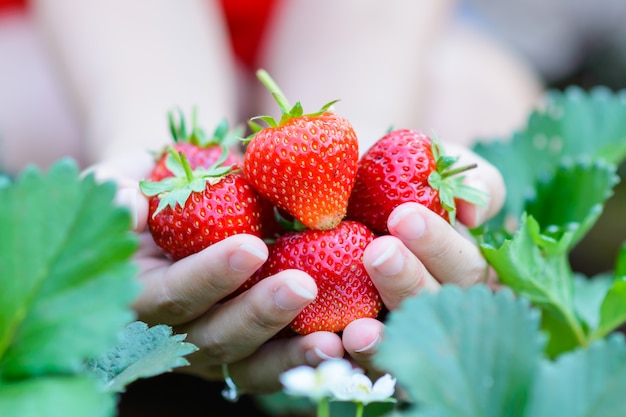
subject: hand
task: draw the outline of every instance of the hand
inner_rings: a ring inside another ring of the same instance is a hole
[[[463,227],[475,227],[492,217],[501,209],[505,195],[505,186],[501,175],[495,167],[475,154],[462,147],[455,148],[447,145],[448,154],[460,156],[459,165],[477,162],[477,168],[466,172],[465,182],[487,193],[489,197],[486,207],[479,207],[459,201],[457,218],[462,224],[455,228],[433,212],[417,203],[406,203],[397,207],[388,218],[389,235],[379,237],[369,244],[364,253],[364,264],[381,295],[382,300],[389,310],[395,310],[405,298],[413,296],[424,290],[435,291],[443,284],[448,283],[466,286],[485,281],[489,273],[489,268],[478,247],[464,233]],[[348,325],[342,334],[345,351],[363,368],[372,369],[371,360],[384,333],[384,325],[377,319],[360,319]]]
[[[147,200],[139,190],[137,177],[148,169],[137,169],[137,158],[132,165],[111,161],[90,168],[100,180],[114,180],[118,185],[117,201],[129,208],[134,219],[134,229],[139,234],[140,246],[133,259],[139,267],[138,278],[144,289],[133,306],[139,319],[151,325],[163,323],[174,327],[175,333],[187,333],[186,340],[199,347],[199,351],[187,357],[192,365],[176,369],[211,380],[223,380],[222,364],[227,363],[229,372],[240,392],[261,393],[279,390],[278,374],[300,365],[317,366],[320,362],[331,357],[341,357],[344,352],[340,336],[329,332],[320,332],[308,335],[285,338],[276,337],[315,296],[317,291],[314,280],[302,271],[288,270],[264,279],[252,288],[236,297],[225,302],[221,301],[234,291],[263,264],[269,252],[262,239],[249,235],[232,236],[184,259],[174,262],[164,257],[146,229],[148,210]]]

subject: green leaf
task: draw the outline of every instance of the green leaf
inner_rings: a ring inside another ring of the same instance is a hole
[[[0,383],[0,416],[13,417],[69,417],[78,416],[101,417],[111,417],[115,415],[116,398],[112,393],[103,393],[98,382],[91,378],[84,376],[49,376],[23,380],[18,382]]]
[[[615,335],[590,345],[587,349],[580,349],[561,355],[556,362],[544,361],[530,397],[525,415],[529,417],[550,417],[557,416],[580,417],[613,417],[626,415],[626,403],[622,397],[626,389],[626,346],[622,335]]]
[[[510,218],[517,220],[522,214],[526,199],[534,197],[534,184],[537,179],[550,176],[565,157],[571,158],[586,155],[592,159],[605,159],[609,164],[619,165],[626,157],[626,92],[622,91],[614,93],[605,88],[598,87],[586,92],[576,87],[571,87],[563,92],[552,91],[547,95],[546,106],[531,113],[525,128],[506,140],[492,140],[488,142],[478,142],[473,149],[497,167],[503,175],[507,190],[507,198],[502,214],[493,225],[496,229],[503,226],[505,221]]]
[[[570,341],[576,339],[578,346],[587,343],[584,329],[575,312],[573,302],[573,276],[568,261],[567,253],[553,249],[568,246],[559,241],[555,241],[540,233],[539,225],[533,217],[524,215],[517,233],[498,248],[485,244],[481,245],[481,249],[486,259],[498,274],[499,280],[519,295],[527,298],[543,311],[543,330],[553,337],[567,335],[567,343],[554,345],[554,340],[549,340],[550,353],[556,354],[555,347],[566,348],[572,347]],[[567,243],[571,240],[571,233],[566,233],[560,238]]]
[[[105,388],[110,391],[122,392],[131,383],[140,378],[146,378],[170,371],[174,368],[189,365],[188,361],[183,357],[197,350],[197,347],[190,343],[184,342],[185,334],[172,335],[171,327],[164,325],[157,325],[149,328],[145,323],[137,321],[130,324],[125,328],[122,341],[102,357],[89,361],[89,366],[92,372],[105,383]]]
[[[522,416],[532,380],[541,360],[544,340],[539,331],[539,314],[523,299],[516,299],[510,291],[505,289],[494,294],[486,286],[478,285],[465,290],[452,286],[445,286],[437,293],[422,293],[417,297],[406,299],[399,309],[389,314],[384,338],[375,359],[377,365],[397,378],[399,384],[417,404],[415,415],[442,416]]]
[[[512,239],[506,241],[498,248],[485,244],[481,246],[482,251],[488,262],[496,271],[501,282],[508,286],[516,293],[529,298],[536,306],[563,306],[567,308],[572,305],[572,290],[571,273],[568,268],[566,255],[562,254],[548,257],[543,249],[546,244],[539,231],[539,225],[533,217],[523,216],[519,229]]]
[[[612,285],[614,280],[613,276],[609,274],[604,274],[596,276],[592,278],[587,278],[578,274],[574,276],[574,306],[577,314],[586,324],[591,329],[596,329],[600,321],[600,307],[609,289]]]
[[[558,241],[566,232],[573,232],[565,247],[558,250],[569,251],[589,231],[601,214],[605,202],[612,194],[612,188],[618,183],[619,178],[616,174],[616,166],[608,164],[601,160],[591,160],[586,158],[577,161],[567,160],[557,167],[554,173],[546,180],[540,179],[536,186],[536,195],[525,207],[526,212],[536,219],[542,227],[542,233],[555,237]]]
[[[621,277],[614,280],[603,301],[600,310],[600,322],[598,327],[593,336],[597,338],[603,337],[626,322],[626,277]]]
[[[137,246],[137,238],[130,230],[130,216],[127,210],[113,205],[115,189],[113,183],[97,184],[91,175],[81,178],[74,161],[64,160],[55,164],[45,176],[35,168],[26,169],[13,184],[0,190],[0,228],[2,235],[0,242],[0,354],[0,381],[50,373],[72,373],[81,369],[86,358],[101,354],[116,343],[121,328],[133,318],[130,305],[140,290],[135,280],[136,267],[129,261]]]

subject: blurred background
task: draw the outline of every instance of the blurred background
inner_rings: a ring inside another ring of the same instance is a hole
[[[602,85],[617,91],[626,88],[626,0],[466,0],[462,1],[428,0],[444,9],[424,18],[415,17],[415,25],[438,25],[453,28],[444,35],[445,42],[436,40],[434,44],[445,46],[445,51],[431,58],[441,65],[424,83],[440,87],[447,97],[433,107],[450,110],[449,131],[442,127],[446,135],[500,135],[521,127],[537,91],[565,88],[574,84],[586,89]],[[57,55],[50,51],[49,32],[41,28],[42,20],[33,18],[35,6],[50,10],[57,5],[71,5],[71,1],[43,0],[0,0],[0,172],[15,174],[30,162],[45,168],[61,157],[71,156],[84,164],[92,162],[84,150],[85,121],[78,118],[77,97],[72,95]],[[303,17],[297,7],[306,4],[304,0],[280,1],[258,0],[205,0],[214,4],[210,10],[224,12],[224,30],[230,33],[230,52],[239,64],[228,70],[242,72],[247,65],[268,64],[273,73],[283,75],[291,68],[299,75],[306,73],[307,57],[294,55],[295,48],[319,38],[340,41],[332,15],[342,5],[355,16],[371,1],[320,1],[326,8],[326,18],[318,20],[311,18],[278,26],[273,32],[258,23],[269,22],[274,16],[291,12]],[[197,402],[210,392],[217,393],[221,387],[187,379],[176,380],[176,384],[161,384],[159,380],[177,378],[171,374],[135,384],[122,403],[123,415],[191,415],[212,405]],[[617,187],[598,224],[572,254],[573,268],[590,276],[612,268],[615,256],[626,235],[626,224],[623,213],[626,206],[626,180]],[[485,113],[496,107],[508,107],[516,110],[514,115],[493,125],[493,129],[460,131],[467,119],[475,119],[472,109],[481,107],[481,101],[498,94],[482,94],[478,84],[473,90],[461,91],[467,84],[450,86],[444,83],[461,80],[458,75],[489,68],[493,73],[475,75],[469,80],[498,80],[515,79],[520,74],[520,85],[501,84],[498,88],[527,93],[521,105],[506,90],[504,106],[498,101],[484,104]],[[390,12],[355,34],[373,44],[377,41],[371,35],[381,36],[400,24]],[[262,55],[250,49],[251,45],[261,45],[266,38],[278,39],[278,52]],[[311,98],[318,94],[332,100],[339,86],[329,83],[330,98],[322,86],[311,83]],[[389,78],[404,71],[395,63],[379,63],[373,58],[371,65],[380,64],[376,71],[389,71]],[[333,55],[333,60],[319,63],[324,71],[332,72],[334,66],[341,66],[340,55]],[[337,24],[349,29],[358,26],[358,18],[342,17]],[[491,66],[481,61],[503,52],[504,59],[494,59],[500,65]],[[154,402],[154,398],[167,398],[175,387],[177,402]],[[433,114],[418,121],[437,123],[445,118]],[[293,66],[283,71],[278,66],[282,53],[282,60],[292,60]],[[127,13],[125,3],[111,1],[119,6],[119,20]],[[397,2],[413,9],[418,1]],[[83,52],[99,56],[87,45]],[[292,92],[301,79],[286,87]],[[242,119],[251,115],[243,105]],[[341,98],[349,97],[352,92],[342,90]],[[301,38],[306,31],[311,30],[311,38]],[[75,42],[80,44],[82,34],[77,32]],[[619,171],[624,179],[626,169],[623,165]],[[100,72],[107,73],[106,65],[98,67]],[[328,44],[320,42],[319,54]],[[248,86],[245,76],[239,88]],[[152,8],[165,2],[154,0]],[[180,64],[191,65],[193,57]],[[338,82],[346,81],[348,77],[342,74]],[[289,45],[290,39],[295,39],[298,45]],[[234,412],[228,407],[223,415]],[[382,49],[392,49],[390,45],[382,45]],[[365,112],[364,123],[371,117]],[[355,120],[362,116],[355,110]],[[91,0],[79,0],[87,5]]]

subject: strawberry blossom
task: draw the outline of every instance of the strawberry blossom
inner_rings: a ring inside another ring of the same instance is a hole
[[[280,381],[284,387],[285,393],[289,395],[307,397],[317,403],[318,411],[318,417],[324,417],[329,416],[329,401],[350,401],[357,405],[356,416],[362,417],[364,408],[368,404],[374,402],[391,402],[396,401],[390,396],[394,395],[396,380],[388,374],[380,378],[374,383],[365,375],[361,369],[353,368],[349,361],[342,359],[333,359],[322,362],[317,368],[306,366],[299,366],[281,374]]]
[[[381,377],[373,384],[371,380],[365,375],[355,372],[347,383],[337,384],[332,384],[331,391],[335,398],[340,401],[350,401],[366,405],[372,402],[383,402],[388,401],[395,391],[396,380],[388,374]]]
[[[292,369],[281,374],[280,379],[286,393],[293,396],[303,396],[318,401],[330,395],[332,386],[338,383],[349,381],[353,374],[361,371],[352,368],[351,364],[347,361],[342,359],[333,359],[322,362],[316,369],[308,366],[300,366]]]

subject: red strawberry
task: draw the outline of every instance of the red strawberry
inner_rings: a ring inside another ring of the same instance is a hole
[[[376,232],[382,234],[388,233],[387,220],[392,210],[403,202],[418,202],[454,224],[456,212],[455,199],[461,199],[477,204],[484,204],[482,192],[462,184],[463,177],[454,175],[475,166],[452,167],[459,158],[442,155],[441,148],[437,141],[418,131],[405,129],[390,132],[380,139],[364,154],[359,162],[356,182],[349,203],[347,218],[362,222]]]
[[[199,167],[208,168],[221,158],[224,145],[228,150],[228,155],[223,165],[241,165],[243,158],[234,145],[235,132],[230,132],[228,123],[224,118],[216,128],[211,138],[207,137],[206,133],[197,124],[195,108],[192,117],[192,125],[191,132],[187,132],[186,124],[183,113],[179,111],[179,123],[175,121],[173,113],[168,114],[171,135],[175,143],[171,146],[178,152],[183,152],[193,170]],[[157,154],[155,165],[149,176],[149,180],[158,181],[173,175],[166,166],[166,161],[168,154],[168,148]]]
[[[205,169],[197,169],[192,171],[184,154],[171,151],[167,161],[167,167],[176,175],[157,182],[145,181],[140,182],[142,191],[150,198],[148,226],[156,244],[172,259],[177,260],[197,252],[229,236],[244,232],[261,237],[261,198],[240,172],[230,167],[222,167],[225,156],[212,167]]]
[[[318,113],[305,115],[299,102],[290,109],[282,93],[265,72],[261,70],[258,74],[259,78],[274,95],[282,110],[282,116],[279,123],[269,116],[261,116],[252,120],[250,125],[255,130],[244,154],[243,172],[259,193],[279,208],[284,210],[308,228],[323,230],[332,229],[345,217],[349,196],[354,184],[358,159],[358,142],[353,127],[346,119],[328,110],[333,103],[326,104]],[[261,120],[269,124],[264,129],[260,127],[254,120]]]
[[[376,318],[382,307],[382,303],[378,292],[362,264],[364,248],[374,239],[373,233],[360,223],[351,221],[343,221],[336,227],[328,231],[306,230],[283,235],[274,243],[269,246],[270,250],[268,260],[241,290],[248,288],[261,279],[287,269],[297,269],[307,272],[317,282],[318,294],[315,300],[304,309],[290,324],[291,329],[300,334],[307,334],[316,331],[325,331],[338,332],[343,330],[347,324],[359,318]]]

